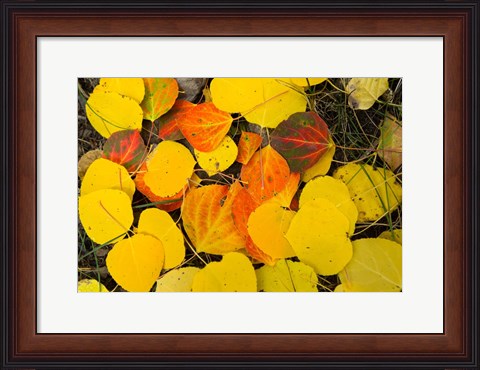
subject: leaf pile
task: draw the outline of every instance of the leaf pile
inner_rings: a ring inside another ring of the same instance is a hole
[[[184,101],[175,78],[102,78],[89,95],[82,90],[86,117],[95,131],[105,138],[103,147],[82,157],[79,163],[79,218],[83,234],[79,261],[94,256],[96,266],[88,272],[79,267],[79,292],[127,291],[132,292],[239,292],[402,291],[401,213],[402,198],[401,175],[401,104],[389,103],[392,81],[386,78],[353,78],[348,80],[319,78],[216,78],[209,80],[206,97],[194,102]],[[358,122],[355,133],[340,129],[341,115],[334,121],[330,116],[335,106],[341,106],[345,118],[373,114],[378,124],[364,127]],[[101,276],[98,255],[105,255],[106,275]],[[349,151],[359,154],[351,161]]]

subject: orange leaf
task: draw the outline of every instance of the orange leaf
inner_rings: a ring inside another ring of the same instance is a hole
[[[290,170],[287,162],[278,152],[269,145],[256,152],[247,165],[242,165],[241,175],[241,179],[248,184],[245,186],[254,199],[261,202],[271,198],[281,192],[286,186],[290,176]]]
[[[236,161],[243,164],[247,164],[256,151],[260,146],[262,142],[261,136],[255,133],[243,131],[240,138],[238,145],[238,153]]]
[[[143,79],[145,86],[145,95],[141,105],[144,115],[144,119],[150,120],[152,122],[164,114],[172,108],[178,95],[178,86],[177,81],[173,78],[145,78]]]
[[[149,187],[145,184],[144,180],[144,176],[147,170],[146,164],[144,163],[137,174],[134,180],[135,184],[137,190],[147,197],[153,203],[160,202],[154,205],[160,209],[169,212],[179,209],[183,201],[183,194],[187,191],[188,185],[183,189],[173,196],[169,197],[162,197],[157,195],[153,193]]]
[[[182,133],[191,145],[196,149],[203,152],[209,152],[218,147],[230,128],[232,122],[232,118],[230,114],[216,108],[213,103],[202,103],[190,109],[183,115],[177,119],[177,124]]]
[[[249,255],[255,259],[266,264],[271,266],[275,265],[277,259],[274,259],[270,256],[257,247],[249,235],[246,240],[246,244],[245,248]]]
[[[196,105],[188,101],[182,100],[177,100],[171,109],[164,115],[158,119],[159,133],[159,137],[164,140],[179,140],[184,138],[184,137],[177,125],[177,120],[183,116],[186,112]]]
[[[235,225],[240,233],[246,237],[248,237],[248,232],[247,225],[250,214],[261,204],[255,200],[246,189],[242,187],[236,194],[232,202],[232,214]]]
[[[292,172],[289,177],[286,185],[284,189],[269,200],[270,201],[279,203],[282,207],[290,208],[291,203],[298,189],[300,180],[300,174]]]
[[[245,240],[234,225],[232,214],[232,202],[241,187],[240,183],[235,183],[231,186],[223,185],[210,185],[191,190],[186,197],[184,201],[183,213],[183,225],[187,234],[198,252],[205,252],[213,254],[224,254],[241,249],[245,247]]]

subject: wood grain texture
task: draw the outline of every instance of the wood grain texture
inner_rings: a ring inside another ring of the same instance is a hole
[[[3,122],[5,130],[8,163],[4,166],[9,179],[5,183],[10,201],[4,223],[6,228],[5,261],[8,283],[3,284],[7,292],[4,341],[6,341],[5,366],[37,367],[42,366],[89,366],[101,368],[141,367],[154,364],[160,368],[191,361],[218,366],[230,361],[250,361],[257,364],[276,366],[273,362],[289,363],[293,367],[308,363],[320,366],[398,366],[420,368],[424,366],[461,367],[478,364],[478,356],[473,345],[479,336],[473,318],[479,300],[471,289],[476,286],[472,277],[479,264],[471,265],[473,241],[472,199],[478,190],[472,188],[472,155],[476,150],[478,137],[471,141],[474,120],[479,119],[471,101],[478,90],[478,78],[474,71],[475,62],[474,25],[478,28],[478,1],[472,5],[442,6],[440,1],[434,6],[414,7],[399,3],[394,7],[376,5],[366,2],[358,8],[299,6],[241,9],[188,9],[160,8],[107,6],[89,9],[74,3],[46,7],[13,3],[2,9],[6,33],[4,46],[8,53],[8,98],[3,100],[8,113]],[[36,291],[34,282],[36,267],[36,214],[31,205],[36,203],[36,85],[31,82],[36,80],[36,36],[373,36],[441,36],[445,40],[444,139],[444,258],[445,262],[444,299],[444,334],[354,334],[285,334],[279,335],[257,334],[170,334],[162,335],[146,334],[79,334],[36,334]]]

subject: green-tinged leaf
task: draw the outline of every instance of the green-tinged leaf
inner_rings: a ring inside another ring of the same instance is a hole
[[[147,153],[147,149],[139,132],[135,130],[125,130],[116,132],[109,137],[103,147],[103,157],[108,159],[125,167],[130,172],[136,171],[141,165],[145,158]]]
[[[173,78],[145,78],[143,79],[145,86],[145,96],[141,104],[142,110],[143,108],[144,119],[152,121],[152,122],[170,110],[174,104],[178,94],[178,86],[177,81]]]

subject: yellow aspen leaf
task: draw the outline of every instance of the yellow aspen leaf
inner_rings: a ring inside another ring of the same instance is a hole
[[[326,78],[284,78],[286,79],[281,79],[299,86],[304,87],[313,86],[321,83],[328,79]]]
[[[257,124],[263,127],[274,128],[282,121],[287,119],[292,114],[298,112],[305,112],[307,102],[306,97],[302,94],[274,78],[214,78],[211,83],[210,88],[213,102],[217,108],[230,113],[241,113],[245,118],[249,122]]]
[[[385,239],[377,238],[356,239],[353,243],[353,256],[351,260],[338,275],[342,284],[343,290],[347,292],[398,292],[402,290],[402,248],[400,244]]]
[[[340,284],[336,286],[334,290],[334,292],[345,292],[345,290],[343,284]]]
[[[241,178],[245,183],[245,187],[256,201],[261,202],[271,198],[282,191],[286,186],[290,176],[290,170],[287,161],[272,147],[269,145],[256,152],[249,162],[242,166],[241,174]]]
[[[145,88],[144,83],[142,78],[100,78],[99,84],[96,88],[96,90],[101,90],[107,92],[114,92],[124,96],[130,97],[134,100],[139,104],[141,103],[144,97],[145,92]]]
[[[393,116],[387,114],[380,128],[380,136],[378,146],[378,154],[388,165],[392,170],[396,170],[402,163],[402,128],[401,123],[396,120]]]
[[[107,288],[101,283],[98,281],[94,279],[83,279],[78,282],[77,287],[77,291],[82,293],[89,292],[109,292]]]
[[[103,153],[100,149],[94,149],[96,150],[91,150],[84,154],[80,159],[78,163],[78,176],[82,181],[90,165],[96,160],[102,157]]]
[[[381,238],[393,241],[401,245],[402,243],[402,229],[394,229],[392,230],[387,230],[381,233],[378,237]]]
[[[232,252],[223,256],[221,262],[212,262],[208,264],[195,275],[193,279],[192,292],[257,292],[256,276],[253,266],[249,259],[241,253]]]
[[[196,163],[190,151],[184,146],[174,141],[161,141],[154,151],[147,159],[147,171],[144,175],[144,181],[146,186],[155,194],[162,197],[171,197],[181,191],[188,182],[193,173],[193,169]]]
[[[358,212],[354,202],[352,200],[347,186],[341,181],[329,176],[324,176],[320,177],[317,177],[307,183],[303,189],[299,201],[299,207],[301,208],[303,204],[318,199],[323,198],[328,200],[335,204],[340,211],[346,216],[350,224],[349,235],[353,235],[355,229],[355,225],[358,217]]]
[[[184,201],[183,210],[183,225],[185,230],[197,252],[204,252],[212,254],[225,254],[240,249],[245,248],[245,239],[235,226],[232,215],[232,204],[237,194],[243,188],[237,181],[229,187],[226,185],[210,185],[204,186],[191,190],[187,195]]]
[[[135,184],[125,167],[104,158],[99,158],[90,165],[82,181],[80,193],[83,196],[98,190],[107,189],[116,189],[125,192],[132,200],[135,189]]]
[[[236,161],[243,164],[247,164],[256,151],[260,146],[262,142],[262,138],[258,133],[242,131],[241,136],[239,140],[238,151],[238,155]]]
[[[334,172],[333,177],[342,180],[347,186],[351,196],[358,210],[358,222],[372,221],[376,220],[393,211],[401,204],[402,198],[402,187],[397,183],[395,174],[389,170],[384,168],[374,169],[371,165],[350,163],[344,166],[340,167]]]
[[[285,235],[295,214],[294,211],[287,210],[278,204],[274,203],[266,203],[259,206],[255,211],[250,214],[248,221],[248,231],[250,236],[257,247],[274,259],[281,259],[295,256],[295,253]]]
[[[299,210],[293,218],[286,236],[300,261],[314,268],[316,273],[322,275],[334,275],[341,271],[350,260],[352,256],[352,245],[348,236],[348,232],[350,227],[350,223],[343,213],[339,211],[335,204],[325,199],[321,198],[316,200],[305,203]]]
[[[351,108],[355,109],[366,110],[373,106],[373,105],[377,100],[388,88],[388,78],[352,78],[348,83],[346,87],[346,91],[348,95],[348,102]]]
[[[130,197],[123,191],[111,189],[103,189],[79,197],[79,214],[80,220],[88,236],[97,244],[113,243],[123,238],[128,231],[133,222],[133,214]]]
[[[142,127],[143,116],[143,112],[139,104],[133,99],[127,96],[121,95],[115,92],[108,92],[100,90],[95,90],[90,96],[86,103],[86,112],[88,119],[96,131],[105,138],[108,138],[115,132],[123,130],[136,130],[140,131]]]
[[[318,278],[314,270],[310,267],[301,262],[295,262],[283,259],[277,261],[274,266],[264,266],[256,270],[257,283],[258,291],[269,292],[318,292],[317,286],[318,282]]]
[[[157,281],[156,292],[191,292],[192,290],[193,279],[194,277],[200,269],[196,267],[183,267],[168,272],[160,277]]]
[[[225,136],[217,148],[209,152],[202,152],[194,149],[195,156],[199,165],[202,169],[206,171],[209,176],[212,176],[227,169],[234,163],[238,153],[237,145],[235,143],[229,136]]]
[[[158,278],[164,263],[164,250],[161,242],[153,236],[141,234],[137,234],[117,242],[109,252],[106,259],[107,268],[113,279],[124,289],[130,292],[148,292]]]
[[[314,178],[314,177],[326,175],[330,169],[333,158],[335,153],[336,147],[332,140],[330,141],[330,145],[326,153],[311,167],[306,170],[302,175],[302,181],[307,182]]]
[[[166,212],[162,210],[154,208],[150,208],[143,211],[140,215],[137,232],[138,233],[150,235],[155,237],[161,241],[164,249],[165,255],[164,269],[171,269],[181,264],[185,256],[185,247],[182,233],[170,215]]]
[[[275,202],[286,208],[290,208],[291,203],[298,189],[300,180],[300,174],[291,172],[290,176],[284,189],[265,202],[265,203],[270,202]]]
[[[177,81],[173,78],[144,78],[143,81],[145,85],[145,96],[141,104],[144,114],[144,118],[153,122],[171,109],[175,102],[179,91]]]

